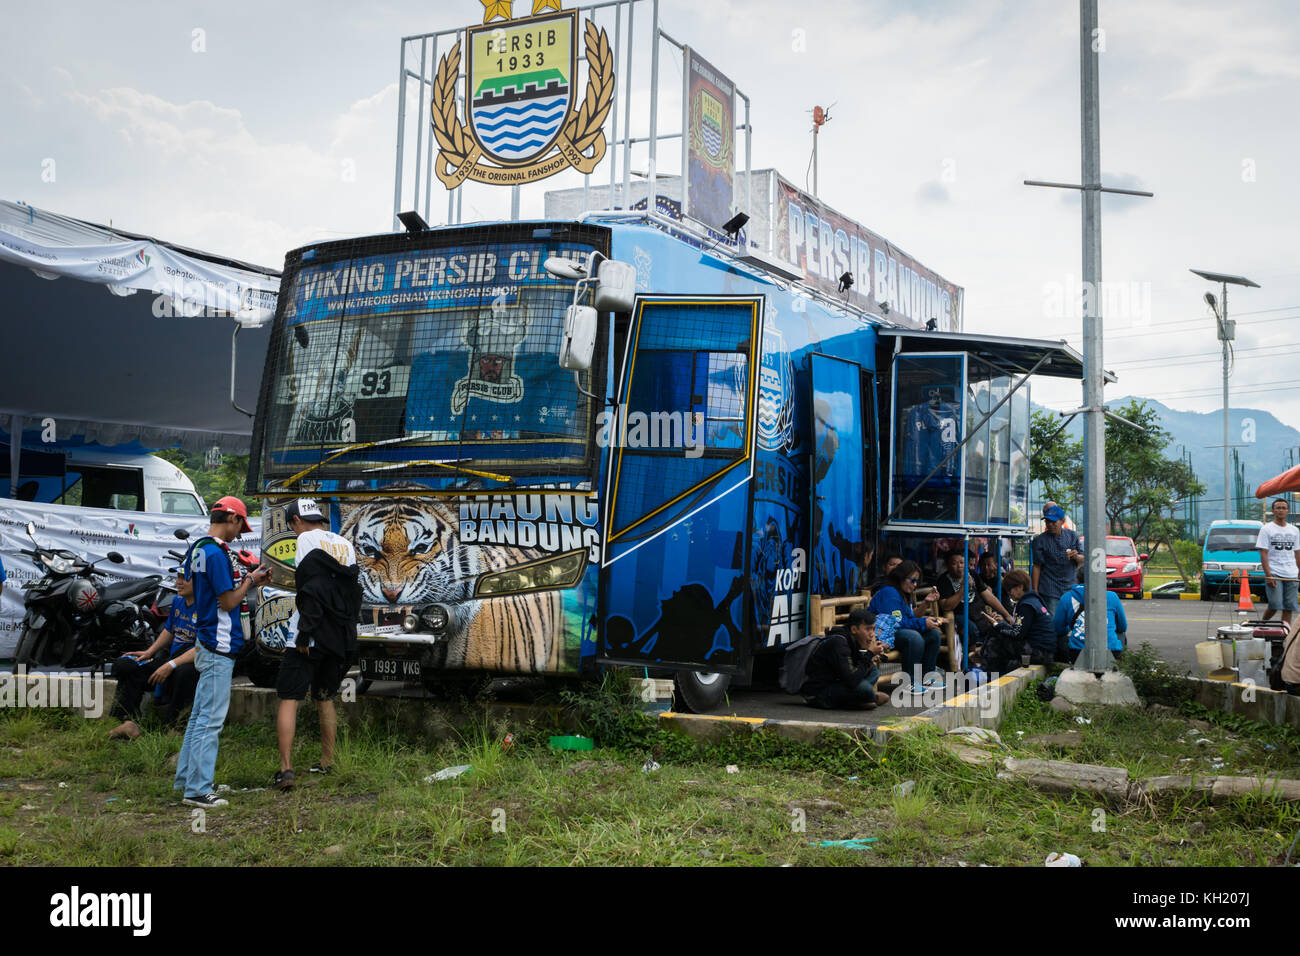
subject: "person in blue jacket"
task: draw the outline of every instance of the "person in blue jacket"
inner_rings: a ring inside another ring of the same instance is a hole
[[[1053,629],[1058,637],[1068,637],[1068,661],[1073,664],[1084,647],[1085,637],[1085,615],[1084,610],[1086,565],[1079,565],[1076,574],[1077,583],[1074,588],[1062,595],[1053,620]],[[1127,620],[1118,595],[1108,589],[1106,596],[1108,648],[1117,660],[1121,657],[1126,645]]]
[[[921,580],[919,566],[908,559],[895,566],[887,578],[888,583],[873,596],[868,609],[877,616],[877,636],[887,646],[899,650],[903,671],[909,678],[914,689],[920,691],[931,683],[938,683],[937,678],[931,676],[936,669],[941,640],[940,629],[944,622],[939,617],[916,617],[912,609],[910,599]],[[890,628],[882,626],[882,617],[893,616],[897,618],[897,626],[892,635],[887,634]]]

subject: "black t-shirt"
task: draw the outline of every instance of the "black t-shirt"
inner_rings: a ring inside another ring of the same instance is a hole
[[[946,572],[940,578],[938,582],[939,595],[941,600],[945,600],[961,593],[962,585],[960,578],[955,584]],[[974,576],[970,585],[969,598],[969,603],[973,606],[978,603],[978,596],[985,591],[989,590],[987,585],[978,576]]]

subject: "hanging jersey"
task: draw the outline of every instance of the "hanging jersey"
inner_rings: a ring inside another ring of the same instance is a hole
[[[952,477],[957,475],[960,466],[959,455],[948,456],[957,446],[960,439],[959,417],[954,405],[942,403],[936,408],[927,403],[914,406],[908,411],[904,449],[903,474],[923,477],[943,462],[936,477]]]

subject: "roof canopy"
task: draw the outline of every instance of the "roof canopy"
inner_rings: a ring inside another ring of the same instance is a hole
[[[1078,379],[1083,377],[1083,357],[1063,340],[1055,341],[1026,339],[978,334],[916,330],[881,326],[876,329],[878,336],[885,342],[897,342],[899,352],[926,352],[957,351],[968,352],[1008,372],[1025,375],[1041,360],[1046,358],[1033,374],[1047,376]],[[1104,376],[1107,382],[1117,382],[1115,373],[1107,371]]]
[[[226,452],[247,452],[252,420],[231,407],[230,343],[235,329],[241,327],[236,393],[246,407],[254,404],[269,337],[269,323],[279,285],[278,272],[9,202],[0,201],[0,303],[8,361],[0,382],[0,415],[19,416],[28,444],[49,450],[46,422],[52,419],[58,443],[138,444],[151,449],[176,445],[195,450],[217,444]],[[13,433],[14,421],[0,423]]]

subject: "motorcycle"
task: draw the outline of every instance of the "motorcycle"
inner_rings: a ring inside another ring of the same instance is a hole
[[[158,575],[106,585],[97,579],[105,573],[69,550],[43,548],[35,540],[35,525],[29,522],[25,529],[35,549],[20,549],[44,575],[40,580],[24,584],[25,613],[13,668],[56,665],[65,668],[88,668],[96,670],[126,651],[143,649],[149,644],[149,629],[140,608],[148,596],[155,593],[162,578]],[[108,560],[121,565],[126,559],[116,551],[107,553]]]

